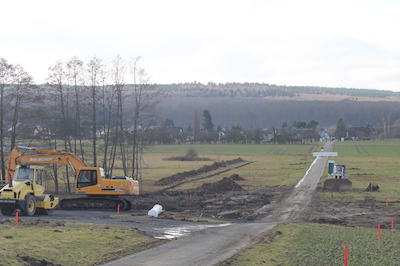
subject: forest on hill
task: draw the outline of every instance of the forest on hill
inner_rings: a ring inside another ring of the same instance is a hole
[[[218,84],[211,82],[204,84],[197,82],[191,83],[165,84],[156,84],[157,88],[167,93],[171,93],[189,97],[204,97],[208,98],[215,97],[234,97],[254,98],[277,97],[287,97],[295,99],[300,97],[302,95],[340,95],[354,98],[363,97],[361,98],[384,99],[389,97],[400,98],[400,93],[386,90],[361,89],[351,88],[335,88],[311,86],[289,86],[264,83],[220,83]]]
[[[320,126],[328,127],[332,125],[336,125],[341,117],[348,127],[361,127],[369,125],[376,129],[382,129],[388,127],[397,128],[400,120],[400,96],[399,92],[361,89],[329,88],[315,87],[291,87],[254,83],[236,83],[218,84],[210,83],[206,85],[199,83],[186,83],[184,84],[158,85],[156,86],[167,95],[157,109],[164,119],[172,120],[175,126],[186,127],[193,127],[196,112],[201,115],[204,109],[210,112],[214,124],[223,128],[238,125],[246,129],[265,128],[279,128],[284,124],[291,125],[299,121],[307,121],[316,120]]]

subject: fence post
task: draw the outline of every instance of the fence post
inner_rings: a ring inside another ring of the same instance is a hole
[[[344,266],[348,266],[348,247],[344,247]]]

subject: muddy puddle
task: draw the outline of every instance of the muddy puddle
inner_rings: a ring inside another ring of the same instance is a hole
[[[167,228],[160,229],[160,233],[155,232],[153,236],[154,237],[160,239],[174,239],[186,236],[193,232],[215,227],[223,227],[231,225],[232,224],[225,223],[227,224],[213,224],[205,225],[207,224],[195,225],[188,225],[165,229]]]

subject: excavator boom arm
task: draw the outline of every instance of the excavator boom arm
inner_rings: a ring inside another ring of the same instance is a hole
[[[58,151],[46,150],[28,147],[16,146],[10,153],[7,164],[7,180],[13,179],[15,171],[17,165],[26,164],[59,164],[70,165],[76,174],[81,167],[86,167],[84,163],[75,155],[71,153]],[[21,156],[20,151],[22,149],[27,149],[35,151],[42,154],[29,155],[25,155]]]

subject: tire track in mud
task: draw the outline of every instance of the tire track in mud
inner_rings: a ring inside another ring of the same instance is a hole
[[[255,162],[256,161],[250,161],[252,162],[247,162],[238,166],[237,166],[227,169],[202,177],[192,179],[183,181],[172,185],[162,189],[157,192],[164,192],[171,189],[175,188],[184,184],[185,184],[201,180],[213,177],[229,171],[243,167]]]
[[[358,153],[362,155],[369,155],[369,153],[365,150],[364,146],[361,145],[362,152],[360,149],[360,146],[354,142],[353,143],[353,144],[355,147]]]
[[[366,155],[370,155],[369,154],[365,149],[363,145],[362,148]]]

